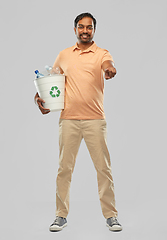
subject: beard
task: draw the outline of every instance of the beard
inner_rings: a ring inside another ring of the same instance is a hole
[[[88,33],[85,33],[81,34],[77,37],[80,42],[83,43],[90,43],[92,41],[93,37],[91,37]],[[83,36],[84,36],[84,37],[83,38]]]

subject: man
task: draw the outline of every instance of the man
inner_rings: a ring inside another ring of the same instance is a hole
[[[78,41],[74,46],[61,51],[55,61],[53,68],[59,67],[61,72],[66,76],[65,91],[65,108],[62,110],[59,123],[59,141],[60,153],[59,166],[56,184],[56,219],[50,227],[50,231],[58,231],[63,229],[67,224],[66,218],[69,210],[69,196],[71,180],[77,154],[82,138],[84,138],[95,167],[97,172],[97,176],[99,196],[101,204],[102,212],[107,221],[107,225],[111,231],[121,231],[122,227],[117,219],[117,211],[115,207],[115,200],[113,178],[112,180],[110,158],[106,143],[106,124],[103,106],[104,82],[103,76],[105,73],[105,79],[110,79],[114,77],[116,73],[116,71],[112,57],[108,51],[98,47],[93,40],[92,41],[96,28],[96,19],[89,13],[83,13],[76,17],[74,24],[74,30]],[[46,114],[50,112],[50,110],[43,107],[42,103],[44,102],[37,93],[35,99],[42,113]]]

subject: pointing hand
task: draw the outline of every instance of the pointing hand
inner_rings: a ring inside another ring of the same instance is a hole
[[[105,79],[109,79],[113,78],[116,74],[116,69],[113,67],[109,67],[105,69]]]

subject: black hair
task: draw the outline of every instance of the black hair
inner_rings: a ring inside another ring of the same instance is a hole
[[[94,29],[96,29],[96,20],[93,16],[92,14],[88,13],[83,13],[79,15],[75,18],[74,23],[75,29],[77,27],[77,23],[82,19],[85,17],[89,17],[92,18],[94,25]]]

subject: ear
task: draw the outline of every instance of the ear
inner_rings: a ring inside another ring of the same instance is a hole
[[[74,26],[74,31],[76,35],[76,28]]]

